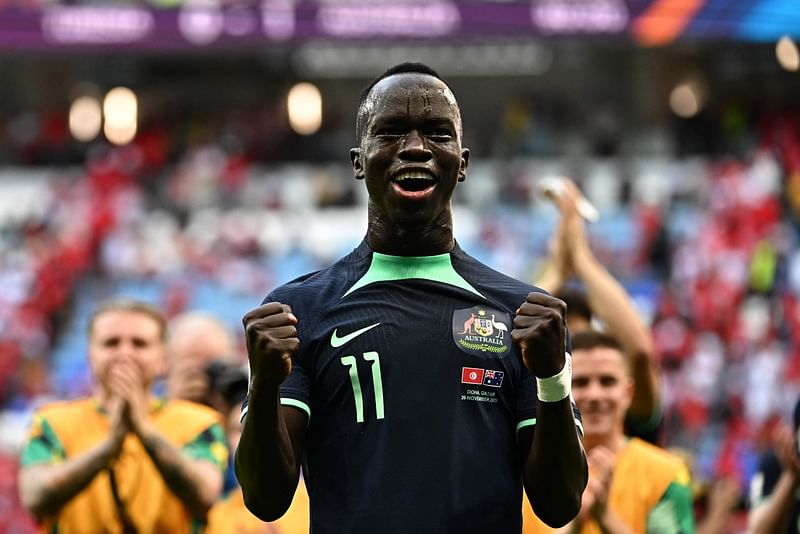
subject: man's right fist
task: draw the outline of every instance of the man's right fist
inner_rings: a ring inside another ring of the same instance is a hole
[[[245,314],[243,318],[247,349],[251,373],[251,383],[265,384],[277,386],[283,382],[291,371],[291,357],[299,348],[300,342],[297,336],[296,325],[298,321],[289,306],[278,302],[271,302],[262,305]]]

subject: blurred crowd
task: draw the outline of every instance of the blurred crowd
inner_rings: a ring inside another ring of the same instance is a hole
[[[0,196],[30,199],[28,203],[2,202],[0,241],[0,527],[26,532],[27,524],[15,501],[16,456],[31,410],[45,399],[75,396],[89,391],[82,342],[88,305],[95,297],[140,289],[170,317],[197,307],[219,315],[233,325],[275,285],[329,262],[354,247],[363,236],[365,194],[344,160],[333,164],[256,164],[234,144],[213,140],[193,143],[178,157],[168,157],[156,132],[122,148],[97,147],[89,151],[85,164],[37,173],[38,179],[29,179],[30,169],[16,167],[5,170]],[[636,165],[609,158],[588,161],[582,173],[573,176],[602,215],[588,230],[595,254],[628,290],[651,326],[663,379],[663,444],[691,452],[700,481],[734,477],[743,487],[748,483],[776,425],[788,415],[800,391],[800,123],[791,116],[764,117],[751,148],[739,157],[643,158]],[[471,189],[457,195],[458,238],[483,261],[511,275],[533,281],[542,268],[556,213],[535,193],[537,181],[552,171],[571,172],[572,166],[542,159],[489,160],[474,162]]]

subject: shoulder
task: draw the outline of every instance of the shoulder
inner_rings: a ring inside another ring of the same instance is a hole
[[[631,455],[636,458],[637,462],[647,464],[648,468],[667,476],[678,477],[682,474],[684,470],[688,471],[684,460],[678,456],[670,452],[638,438],[632,438],[629,445]]]
[[[347,287],[361,276],[368,269],[370,261],[369,249],[363,244],[326,268],[303,275],[273,289],[266,297],[262,303],[279,302],[290,305],[295,312],[318,309],[321,302],[333,299],[338,299]]]
[[[458,246],[452,253],[453,266],[459,273],[473,285],[478,287],[486,293],[499,296],[501,299],[508,298],[515,301],[525,297],[532,292],[548,293],[546,291],[531,284],[517,279],[500,272],[474,258]]]
[[[309,316],[316,316],[330,304],[338,301],[347,289],[367,271],[371,261],[371,251],[364,241],[358,247],[326,268],[296,278],[272,290],[266,297],[262,303],[277,302],[289,305],[301,321],[300,325],[309,323],[303,319]]]
[[[72,421],[79,418],[85,417],[86,413],[97,410],[95,401],[90,398],[82,398],[73,400],[53,402],[43,405],[34,412],[34,419],[39,418],[58,421]]]
[[[215,439],[222,432],[223,418],[219,412],[207,406],[183,400],[169,400],[164,402],[163,407],[154,414],[153,421],[157,428],[169,439],[175,443],[182,444],[187,443],[210,430],[210,436]]]
[[[82,398],[74,400],[55,402],[43,405],[34,411],[28,432],[28,440],[41,436],[48,436],[61,441],[74,434],[75,429],[84,428],[92,422],[91,414],[97,411],[97,404],[92,398]]]
[[[205,422],[209,425],[221,422],[221,415],[215,410],[207,406],[189,401],[183,400],[175,399],[166,401],[158,417],[176,421],[183,421],[188,420]]]

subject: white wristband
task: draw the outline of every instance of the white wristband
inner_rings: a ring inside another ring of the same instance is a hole
[[[565,363],[563,369],[556,375],[546,378],[536,378],[537,386],[537,396],[540,401],[547,402],[558,402],[570,396],[571,392],[572,369],[570,353],[565,352]]]

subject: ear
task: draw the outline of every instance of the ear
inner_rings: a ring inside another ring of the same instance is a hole
[[[351,148],[350,151],[351,164],[353,169],[354,177],[359,180],[365,179],[365,175],[363,167],[360,156],[360,148]]]
[[[458,181],[461,182],[465,181],[466,177],[466,172],[468,167],[469,161],[469,157],[470,153],[468,148],[463,148],[461,154],[461,159],[458,176]]]

